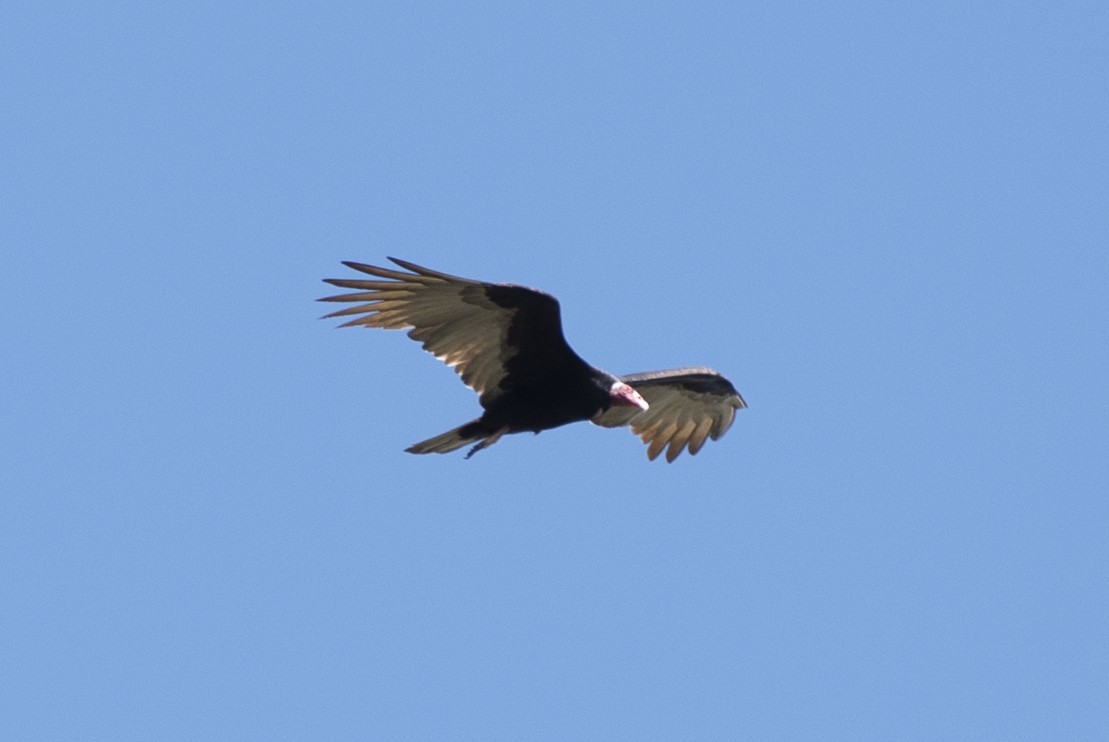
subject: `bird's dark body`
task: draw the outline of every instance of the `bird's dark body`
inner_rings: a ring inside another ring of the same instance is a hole
[[[493,400],[479,420],[496,430],[507,427],[507,432],[539,432],[575,422],[588,420],[611,406],[608,389],[612,382],[602,386],[593,374],[584,374],[578,369],[564,369],[554,368],[538,377],[528,379],[526,385],[511,388]]]
[[[575,422],[587,420],[610,406],[609,389],[616,379],[586,363],[564,342],[557,300],[542,292],[514,285],[487,284],[483,287],[484,298],[499,307],[514,312],[505,332],[504,345],[513,349],[513,354],[503,362],[504,376],[499,380],[495,393],[482,395],[481,404],[486,409],[481,418],[462,428],[462,434],[491,433],[503,429],[507,432],[539,432]]]

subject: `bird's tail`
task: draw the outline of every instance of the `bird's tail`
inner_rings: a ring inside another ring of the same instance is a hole
[[[432,438],[414,444],[405,450],[410,453],[422,454],[431,453],[449,453],[465,446],[473,442],[478,441],[477,445],[467,454],[468,458],[478,451],[496,442],[508,430],[504,428],[490,432],[481,422],[479,418]]]

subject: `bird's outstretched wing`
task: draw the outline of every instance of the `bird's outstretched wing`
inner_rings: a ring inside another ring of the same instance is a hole
[[[355,302],[359,304],[328,314],[325,318],[354,316],[341,327],[359,326],[410,330],[407,335],[459,373],[464,383],[478,393],[484,407],[522,380],[542,375],[546,370],[584,362],[571,349],[563,337],[558,300],[544,292],[517,285],[487,283],[444,274],[399,259],[388,258],[407,272],[345,261],[343,265],[382,280],[324,279],[328,284],[356,291],[319,299],[328,302]]]
[[[746,407],[746,403],[727,379],[711,369],[697,367],[624,375],[618,378],[634,388],[649,404],[648,410],[626,407],[613,407],[593,418],[591,422],[606,427],[630,425],[632,432],[648,445],[647,456],[652,461],[667,447],[666,460],[671,463],[687,446],[691,456],[699,451],[707,438],[719,439],[732,424],[736,410]]]

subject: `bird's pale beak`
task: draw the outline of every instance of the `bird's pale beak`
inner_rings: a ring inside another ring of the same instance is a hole
[[[617,381],[613,386],[610,392],[611,404],[614,406],[632,406],[637,407],[642,410],[647,410],[650,406],[635,389],[626,383]]]

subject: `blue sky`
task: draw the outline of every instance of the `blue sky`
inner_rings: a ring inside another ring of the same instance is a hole
[[[0,411],[0,736],[5,739],[654,740],[1100,739],[1109,725],[1109,393],[1109,137],[1109,12],[1096,3],[941,4],[361,3],[22,4],[2,12]],[[705,364],[730,376],[750,404],[725,438],[671,465],[650,462],[631,434],[581,425],[505,440],[476,456],[411,456],[403,448],[474,417],[477,399],[402,333],[335,329],[315,302],[346,259],[380,264],[388,254],[468,277],[532,284],[560,297],[568,339],[592,363],[616,373]]]

